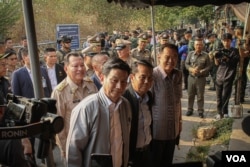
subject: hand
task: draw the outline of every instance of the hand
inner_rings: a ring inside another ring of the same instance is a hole
[[[24,150],[23,149],[24,153],[25,154],[32,154],[32,146],[29,139],[28,138],[24,138],[20,140],[22,141],[21,142]]]
[[[199,73],[198,67],[194,67],[196,68],[193,68],[191,72],[192,72],[193,75],[195,75]]]

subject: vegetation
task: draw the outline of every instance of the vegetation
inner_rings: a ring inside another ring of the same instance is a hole
[[[37,37],[38,41],[49,40],[55,40],[56,28],[55,30],[56,24],[79,24],[80,26],[81,37],[85,37],[90,34],[95,34],[96,32],[105,31],[111,32],[115,29],[123,31],[128,29],[131,30],[135,29],[136,27],[140,27],[145,30],[147,27],[151,27],[151,12],[149,8],[141,9],[132,9],[120,6],[119,4],[109,3],[105,0],[60,0],[53,1],[49,0],[33,0],[33,5]],[[207,22],[213,19],[214,14],[213,11],[213,6],[195,7],[188,7],[186,8],[176,7],[154,6],[155,20],[155,29],[160,30],[178,27],[182,26],[183,24],[187,25],[191,23],[200,22]],[[2,0],[0,3],[0,31],[2,37],[10,36],[18,41],[21,35],[25,34],[24,20],[22,12],[22,0]]]
[[[199,142],[201,143],[197,146],[194,146],[189,152],[187,155],[187,161],[200,161],[205,162],[206,159],[209,152],[209,148],[213,145],[223,145],[228,146],[229,144],[231,134],[232,130],[233,118],[229,118],[227,119],[220,119],[222,120],[212,122],[205,125],[212,125],[216,127],[216,134],[213,139],[207,141]],[[194,127],[192,131],[194,137],[196,137],[198,127],[202,126],[204,126],[204,124],[201,124],[197,127]]]

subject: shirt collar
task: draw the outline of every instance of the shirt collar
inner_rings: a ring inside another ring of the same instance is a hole
[[[104,98],[107,103],[108,107],[109,106],[113,104],[115,104],[115,110],[117,110],[119,106],[122,102],[122,101],[121,97],[117,103],[112,102],[106,95],[104,91],[104,90],[103,86],[100,90],[100,94],[101,92]]]
[[[147,103],[149,101],[149,97],[147,93],[142,97],[138,94],[136,94],[138,93],[134,91],[135,94],[138,100],[142,103]]]
[[[51,68],[47,65],[46,64],[47,69],[55,69],[55,65],[54,64],[52,68]]]
[[[168,76],[166,72],[159,66],[156,68],[158,68],[160,73],[162,77],[162,79],[164,79]]]

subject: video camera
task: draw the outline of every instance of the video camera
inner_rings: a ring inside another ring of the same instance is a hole
[[[37,157],[42,159],[48,157],[49,151],[51,146],[51,142],[54,138],[55,134],[59,133],[64,127],[64,122],[61,116],[56,115],[56,100],[51,98],[31,99],[19,96],[15,96],[12,94],[7,94],[8,105],[3,107],[5,107],[5,113],[3,117],[3,127],[0,127],[0,139],[18,139],[30,137],[35,137],[39,139],[39,146],[37,154]]]
[[[223,58],[228,58],[229,59],[231,55],[231,51],[227,49],[221,48],[223,49],[220,49],[216,50],[214,57],[217,59],[222,60],[222,61],[226,59]]]
[[[43,98],[40,100],[34,99],[30,99],[23,97],[19,96],[15,96],[12,94],[8,94],[7,97],[8,103],[5,110],[4,119],[3,117],[4,125],[7,127],[21,126],[39,122],[45,120],[51,120],[51,124],[55,125],[56,129],[55,130],[54,128],[55,132],[60,132],[63,127],[63,119],[60,117],[56,115],[56,101],[55,99],[47,98]]]

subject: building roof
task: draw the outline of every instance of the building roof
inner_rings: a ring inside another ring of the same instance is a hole
[[[125,6],[135,8],[145,8],[151,6],[158,5],[162,5],[170,7],[177,6],[187,7],[188,6],[200,6],[209,5],[214,5],[218,6],[226,4],[238,4],[244,2],[249,2],[249,0],[201,0],[197,1],[191,0],[133,0],[135,1],[127,0],[106,0],[111,3],[112,2],[119,3],[123,6]]]

